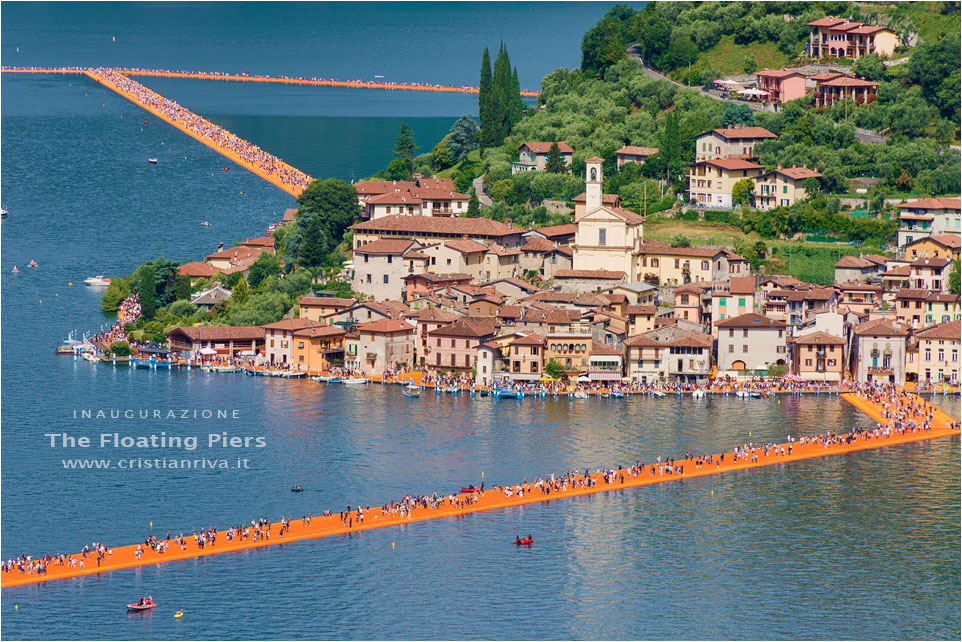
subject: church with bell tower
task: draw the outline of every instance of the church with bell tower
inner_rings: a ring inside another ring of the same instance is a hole
[[[594,157],[586,159],[586,200],[584,213],[575,218],[576,234],[573,246],[573,270],[604,270],[624,273],[630,281],[637,279],[636,254],[641,248],[644,237],[643,231],[644,217],[621,207],[608,207],[603,204],[603,158]]]

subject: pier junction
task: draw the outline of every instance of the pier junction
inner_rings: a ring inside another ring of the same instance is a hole
[[[101,557],[89,552],[46,559],[26,560],[21,557],[13,567],[5,566],[0,579],[2,587],[10,587],[243,550],[405,524],[603,492],[751,469],[802,460],[945,437],[960,436],[959,422],[915,395],[902,391],[876,392],[845,394],[841,396],[876,422],[876,429],[842,434],[831,432],[817,437],[797,438],[782,444],[749,444],[722,454],[690,456],[682,460],[648,463],[596,473],[571,473],[508,486],[492,486],[485,490],[474,488],[469,492],[451,492],[416,498],[408,497],[381,507],[357,507],[344,513],[324,512],[309,519],[298,519],[206,532],[201,535],[158,540],[152,536],[144,543],[113,548]]]

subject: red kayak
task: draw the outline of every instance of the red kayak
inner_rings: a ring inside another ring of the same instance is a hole
[[[514,542],[515,545],[533,545],[533,537],[524,537],[526,538],[516,539]]]
[[[480,492],[481,490],[482,489],[472,486],[467,486],[469,487],[464,487],[460,489],[460,493],[465,494],[470,494],[476,492]]]
[[[152,601],[143,601],[141,602],[128,604],[126,608],[130,611],[143,611],[152,609],[156,607],[156,603]]]

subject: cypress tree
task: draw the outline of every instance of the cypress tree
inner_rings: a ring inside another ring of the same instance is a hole
[[[303,267],[315,267],[321,265],[325,254],[327,244],[320,218],[317,214],[310,214],[304,228],[303,240],[298,257],[298,264]]]
[[[157,309],[156,292],[156,281],[155,272],[153,266],[149,264],[145,264],[140,270],[139,284],[138,287],[139,300],[141,307],[141,315],[148,319],[152,319]]]
[[[480,215],[480,207],[478,195],[474,189],[472,191],[469,199],[467,211],[464,217],[478,218]]]
[[[510,115],[510,121],[511,127],[521,121],[524,110],[524,104],[520,92],[520,83],[517,68],[514,67],[511,81],[510,96],[511,106],[509,111]]]
[[[546,172],[559,174],[566,173],[567,167],[561,155],[559,146],[557,142],[553,142],[550,147],[545,162],[545,170]]]
[[[479,117],[482,130],[480,141],[480,147],[483,149],[488,146],[490,135],[486,136],[485,132],[490,133],[491,126],[489,122],[489,101],[491,96],[492,80],[491,62],[489,52],[485,47],[482,57],[481,74],[479,86]]]

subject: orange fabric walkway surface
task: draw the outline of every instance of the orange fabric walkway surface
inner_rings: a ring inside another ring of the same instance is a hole
[[[160,111],[139,101],[136,96],[118,87],[105,78],[92,71],[85,71],[83,73],[103,86],[114,91],[162,120],[221,154],[237,164],[288,193],[296,198],[303,190],[283,182],[276,176],[261,169],[252,163],[245,160],[235,153],[194,132],[183,124],[172,119]],[[290,165],[284,164],[288,169],[295,170]]]
[[[250,539],[227,542],[223,531],[217,533],[217,543],[201,549],[189,537],[187,547],[184,551],[171,539],[168,553],[159,553],[147,548],[139,561],[135,556],[136,545],[115,548],[100,567],[96,567],[96,556],[92,553],[83,572],[78,567],[48,565],[46,575],[38,577],[35,573],[3,572],[0,585],[7,587],[160,563],[222,553],[409,523],[607,491],[700,477],[726,472],[752,469],[770,465],[961,434],[959,430],[950,428],[948,422],[953,421],[946,413],[936,410],[930,431],[880,437],[860,437],[854,443],[824,446],[818,442],[806,444],[791,442],[792,452],[788,454],[789,444],[782,444],[787,455],[758,453],[757,461],[743,460],[733,461],[732,452],[724,463],[705,463],[700,470],[696,470],[694,460],[675,461],[685,468],[683,475],[657,473],[651,476],[648,467],[635,477],[626,470],[617,471],[614,483],[606,483],[597,475],[591,475],[597,484],[589,487],[572,487],[564,491],[543,492],[530,483],[522,496],[516,493],[520,486],[510,487],[516,491],[509,495],[501,490],[490,487],[484,494],[459,495],[458,500],[477,498],[474,503],[458,506],[446,498],[438,508],[414,508],[410,517],[399,517],[390,513],[383,515],[380,506],[365,511],[364,521],[345,528],[337,514],[330,517],[314,517],[310,525],[302,524],[300,519],[293,520],[287,534],[279,536],[280,523],[273,523],[269,529],[269,538],[254,542]],[[882,420],[881,407],[860,397],[846,393],[844,398],[878,422]]]
[[[250,82],[369,89],[415,91],[450,93],[480,93],[477,87],[459,87],[406,83],[368,82],[364,81],[342,81],[330,79],[298,78],[276,77],[265,75],[252,75],[200,72],[174,71],[143,69],[124,69],[118,68],[113,71],[129,76],[141,76],[214,80],[238,82]],[[69,68],[56,68],[29,67],[25,68],[4,68],[3,72],[18,73],[85,73],[85,69]],[[519,93],[526,97],[537,97],[540,92],[524,90]]]

